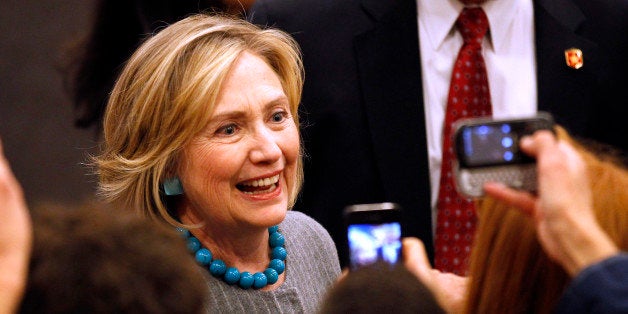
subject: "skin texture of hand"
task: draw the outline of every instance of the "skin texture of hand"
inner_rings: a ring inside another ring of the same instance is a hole
[[[468,278],[463,277],[448,273],[443,273],[432,268],[428,260],[424,245],[418,238],[404,238],[402,244],[404,260],[404,265],[426,285],[433,293],[441,307],[448,313],[461,313],[463,309],[468,286]]]
[[[484,188],[487,195],[520,209],[534,219],[537,231],[537,236],[546,253],[553,259],[562,265],[572,277],[588,266],[618,253],[618,249],[599,226],[596,221],[592,208],[593,201],[587,174],[586,164],[578,152],[566,142],[558,141],[550,131],[538,131],[532,136],[521,139],[521,150],[537,158],[538,182],[538,195],[512,189],[501,184],[487,183]]]
[[[14,313],[20,301],[26,282],[30,252],[32,243],[32,228],[27,208],[20,185],[14,176],[4,155],[0,139],[0,313]]]

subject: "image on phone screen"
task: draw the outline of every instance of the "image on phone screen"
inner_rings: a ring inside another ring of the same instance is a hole
[[[348,226],[348,238],[350,254],[350,268],[354,269],[380,261],[395,265],[399,261],[401,254],[401,226],[399,222],[388,222],[380,224],[353,224]]]
[[[533,161],[518,150],[519,131],[516,125],[508,123],[494,124],[478,125],[462,129],[463,153],[462,157],[464,165],[472,167],[477,166],[529,162]]]
[[[466,168],[472,168],[503,165],[522,164],[529,164],[534,163],[534,159],[519,150],[519,141],[523,136],[532,134],[536,131],[542,129],[552,130],[553,126],[553,118],[548,113],[540,113],[535,117],[504,120],[494,120],[485,118],[461,120],[457,129],[455,137],[457,157],[461,167]]]

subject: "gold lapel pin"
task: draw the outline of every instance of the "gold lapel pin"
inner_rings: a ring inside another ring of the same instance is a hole
[[[568,66],[574,69],[578,69],[582,67],[583,65],[583,54],[581,50],[577,48],[571,48],[565,50],[565,57],[567,66]]]

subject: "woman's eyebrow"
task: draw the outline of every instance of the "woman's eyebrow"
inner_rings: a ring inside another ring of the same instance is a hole
[[[289,103],[287,96],[283,95],[279,95],[281,96],[278,96],[274,99],[268,102],[264,105],[264,109],[268,109],[270,107],[278,105],[288,105]]]
[[[240,119],[244,117],[248,114],[246,109],[236,108],[238,109],[231,110],[219,111],[215,113],[210,119],[210,123],[215,120],[234,119]],[[288,98],[284,95],[281,95],[268,102],[263,105],[263,110],[267,111],[278,105],[285,106],[289,106]]]

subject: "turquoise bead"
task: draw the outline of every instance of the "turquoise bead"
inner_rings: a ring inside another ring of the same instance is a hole
[[[281,233],[277,232],[273,232],[275,233],[271,233],[269,239],[269,243],[271,248],[279,247],[284,245],[285,240],[284,236]]]
[[[274,259],[285,260],[287,256],[287,252],[285,248],[282,246],[278,246],[280,247],[274,247],[272,250],[271,256],[273,260]]]
[[[267,284],[267,278],[265,274],[260,272],[258,272],[253,275],[254,280],[253,287],[256,289],[260,289],[266,286]]]
[[[229,267],[226,271],[225,275],[224,276],[224,281],[228,283],[229,284],[234,284],[238,282],[240,278],[240,273],[237,268],[233,267]]]
[[[207,249],[205,248],[201,248],[196,252],[195,257],[196,261],[200,264],[204,266],[209,264],[211,262],[212,256],[211,252]]]
[[[189,237],[187,240],[187,246],[189,250],[193,253],[196,253],[201,247],[200,241],[196,238],[194,237]]]
[[[285,269],[285,265],[284,262],[278,259],[272,259],[269,264],[269,268],[272,268],[276,270],[278,274],[282,274]]]
[[[223,276],[226,272],[226,264],[221,260],[215,260],[211,262],[209,269],[210,273],[214,276],[218,277]]]
[[[268,230],[269,234],[270,234],[274,233],[278,231],[278,225],[274,225],[276,226],[269,227]]]
[[[267,268],[264,272],[265,276],[266,274],[267,280],[269,285],[272,284],[276,283],[278,281],[279,275],[277,271],[275,269],[271,268]]]
[[[238,283],[241,288],[246,289],[250,288],[253,284],[254,283],[254,279],[253,275],[249,272],[245,271],[240,274],[240,278],[239,283]]]

